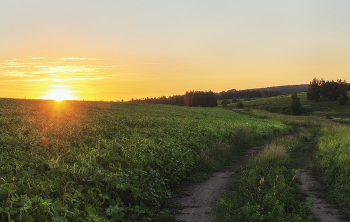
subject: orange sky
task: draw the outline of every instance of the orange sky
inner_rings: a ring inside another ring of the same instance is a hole
[[[126,1],[122,3],[115,1],[43,1],[39,0],[27,1],[13,0],[2,4],[0,11],[0,97],[35,98],[47,98],[56,93],[62,93],[68,98],[95,100],[114,100],[182,94],[190,90],[208,90],[217,91],[294,84],[306,84],[315,77],[328,80],[341,78],[346,80],[350,75],[350,28],[350,1],[306,1],[297,0],[292,2],[274,1],[173,1]]]

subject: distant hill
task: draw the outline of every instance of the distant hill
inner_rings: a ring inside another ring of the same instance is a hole
[[[302,84],[298,85],[290,85],[276,86],[261,88],[245,89],[248,90],[255,90],[266,91],[264,90],[271,91],[280,91],[278,92],[289,94],[295,92],[295,91],[300,92],[304,92],[308,89],[309,85],[310,84]],[[235,88],[230,90],[227,90],[227,92],[236,92]]]
[[[271,91],[281,91],[279,92],[289,94],[295,92],[295,91],[300,92],[304,92],[308,89],[309,85],[310,84],[302,84],[298,85],[290,85],[276,86],[264,88],[257,88],[253,90],[258,90],[262,91],[266,90]]]

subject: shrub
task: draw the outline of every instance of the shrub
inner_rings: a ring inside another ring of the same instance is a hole
[[[241,101],[237,103],[236,107],[241,109],[244,108],[244,105],[242,101]]]
[[[346,100],[344,96],[342,95],[338,97],[337,102],[339,105],[345,105],[346,104]]]
[[[229,105],[230,103],[231,102],[225,99],[220,103],[224,106],[222,107],[226,107],[228,103]]]

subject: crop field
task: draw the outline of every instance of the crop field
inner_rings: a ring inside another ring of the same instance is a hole
[[[273,119],[260,119],[226,110],[214,108],[195,108],[160,105],[104,102],[24,100],[0,99],[0,221],[158,221],[164,212],[164,208],[173,194],[173,188],[182,181],[192,179],[199,175],[219,168],[235,156],[238,152],[246,147],[260,144],[276,136],[288,133],[291,127]]]

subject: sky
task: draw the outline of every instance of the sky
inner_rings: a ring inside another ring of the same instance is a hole
[[[29,98],[52,98],[98,100],[128,100],[132,98],[167,96],[184,93],[191,90],[211,91],[218,92],[233,89],[238,90],[283,85],[307,84],[314,78],[323,78],[329,80],[344,79],[350,81],[350,0],[332,0],[247,0],[243,1],[233,0],[179,0],[175,1],[153,0],[68,0],[55,1],[51,0],[3,0],[0,9],[0,97]]]

